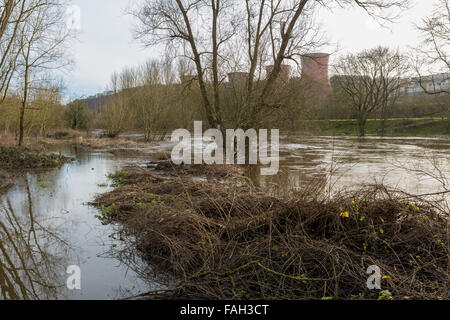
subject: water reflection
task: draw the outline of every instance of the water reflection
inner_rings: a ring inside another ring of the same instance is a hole
[[[64,269],[67,264],[66,257],[70,256],[70,248],[57,229],[41,224],[36,218],[33,206],[28,178],[25,179],[26,200],[23,204],[24,211],[17,213],[13,207],[11,200],[7,197],[0,209],[1,218],[0,223],[0,248],[2,255],[0,255],[0,292],[3,299],[55,299],[61,295],[63,281],[59,271]]]
[[[80,150],[75,152],[70,148],[60,149],[63,154],[77,158],[77,161],[65,165],[61,168],[42,172],[31,172],[17,179],[14,187],[7,192],[0,200],[0,298],[5,299],[110,299],[123,298],[148,291],[156,285],[143,280],[132,270],[111,253],[115,250],[120,251],[124,243],[112,236],[119,229],[116,225],[104,226],[95,217],[98,213],[96,209],[86,204],[94,199],[96,194],[109,191],[107,174],[116,170],[126,163],[126,160],[119,160],[106,153],[84,153]],[[69,265],[78,265],[81,269],[81,290],[67,290],[66,285],[67,276],[66,270]]]

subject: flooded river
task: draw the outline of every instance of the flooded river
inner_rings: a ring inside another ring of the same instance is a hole
[[[381,183],[414,194],[432,193],[442,191],[444,187],[450,190],[450,138],[421,138],[415,137],[387,138],[367,137],[362,139],[357,137],[318,137],[290,135],[280,137],[280,161],[278,174],[273,176],[259,176],[259,169],[252,173],[251,177],[254,183],[266,188],[284,186],[300,187],[316,178],[324,178],[328,180],[327,186],[336,190],[357,188],[363,184]],[[161,144],[157,148],[170,152],[174,144],[166,142]]]
[[[67,149],[60,152],[77,160],[60,168],[41,172],[32,172],[18,178],[15,184],[0,200],[0,299],[116,299],[128,297],[162,287],[155,281],[144,281],[137,272],[120,258],[122,242],[116,239],[115,233],[117,228],[113,225],[103,225],[96,217],[98,210],[86,204],[93,200],[97,194],[111,190],[106,175],[131,162],[142,162],[147,159],[119,159],[105,152],[84,153],[73,149]],[[381,182],[417,194],[437,192],[448,186],[446,180],[450,178],[450,139],[404,138],[342,138],[290,136],[281,138],[280,153],[280,173],[276,176],[257,177],[258,182],[266,186],[273,184],[284,185],[289,184],[299,186],[318,176],[331,176],[331,184],[338,188],[351,188],[363,183]],[[81,271],[81,290],[70,290],[66,288],[67,266],[78,265]],[[153,152],[170,151],[173,144],[162,142],[146,151]],[[132,265],[142,265],[145,270],[145,264],[135,260]]]
[[[329,180],[328,185],[337,190],[357,188],[362,184],[381,183],[391,187],[400,189],[413,194],[423,194],[443,191],[443,187],[449,189],[450,175],[450,139],[446,138],[366,138],[362,139],[354,137],[343,138],[290,136],[283,139],[280,148],[280,174],[275,177],[265,177],[264,182],[285,183],[301,186],[305,181],[309,181],[314,176],[326,176]]]

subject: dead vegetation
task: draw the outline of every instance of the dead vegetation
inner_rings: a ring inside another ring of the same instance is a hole
[[[402,194],[393,192],[381,186],[371,186],[354,193],[342,193],[331,197],[323,192],[320,185],[311,185],[309,189],[273,196],[242,184],[238,177],[230,175],[224,184],[212,179],[198,181],[187,175],[163,175],[151,170],[140,168],[127,168],[111,176],[119,188],[97,198],[95,203],[101,210],[100,218],[106,223],[113,221],[122,221],[125,233],[134,237],[125,237],[132,249],[136,247],[152,265],[171,271],[183,279],[175,289],[164,294],[148,293],[150,298],[227,299],[449,299],[449,255],[448,212],[439,211],[429,203],[418,198],[402,198]],[[369,275],[365,272],[371,264],[380,267],[382,272],[382,290],[369,290],[366,285]]]
[[[161,171],[168,175],[173,176],[181,176],[179,175],[188,176],[207,177],[212,178],[226,178],[241,175],[243,175],[244,171],[241,167],[222,164],[212,165],[203,164],[181,165],[175,165],[172,161],[168,159],[168,155],[162,154],[156,158],[160,161],[148,163],[148,168],[153,168],[158,171]]]
[[[32,137],[24,137],[23,147],[27,150],[42,153],[55,149],[55,147],[66,145],[75,145],[88,150],[95,150],[106,151],[117,156],[140,156],[148,154],[145,149],[153,145],[151,142],[145,142],[142,137],[134,139],[126,137],[111,138],[104,136],[98,136],[82,131],[67,129],[65,130],[51,130],[46,136]],[[13,147],[17,146],[17,140],[15,136],[7,131],[0,134],[0,145],[7,147]]]
[[[136,155],[145,153],[141,149],[152,146],[152,143],[143,141],[143,137],[130,138],[132,137],[110,137],[100,134],[95,134],[84,131],[74,130],[66,129],[68,130],[63,130],[55,131],[41,139],[48,144],[54,144],[69,143],[78,145],[93,150],[106,150],[106,151],[119,154]]]
[[[88,138],[84,138],[80,144],[85,147],[93,149],[100,149],[109,151],[113,151],[122,150],[122,151],[126,150],[130,152],[134,151],[139,152],[138,148],[139,149],[146,148],[152,146],[152,144],[138,140],[131,139],[127,138],[113,138],[103,137],[99,138],[93,137]]]
[[[43,169],[59,167],[60,166],[67,162],[72,161],[72,159],[58,154],[47,154],[25,148],[21,148],[0,146],[0,194],[6,191],[10,187],[12,186],[14,177],[16,174],[28,169]]]
[[[57,167],[67,162],[73,160],[67,157],[57,154],[47,154],[35,152],[30,150],[21,148],[9,147],[0,146],[0,168],[8,170],[20,170],[27,169],[48,168],[52,168]]]

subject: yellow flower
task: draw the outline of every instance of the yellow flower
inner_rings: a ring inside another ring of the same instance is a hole
[[[344,218],[349,218],[349,212],[347,211],[343,212],[342,213],[341,211],[340,216]]]

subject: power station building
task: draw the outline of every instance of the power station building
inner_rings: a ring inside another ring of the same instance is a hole
[[[329,75],[329,62],[330,54],[324,53],[311,53],[313,54],[302,55],[301,57],[302,73],[301,80],[306,87],[307,85],[307,89],[311,91],[312,95],[318,98],[322,98],[328,96],[332,91]]]
[[[326,53],[312,53],[301,56],[301,67],[302,71],[299,84],[307,91],[311,97],[318,99],[327,97],[332,91],[332,89],[329,77],[329,62],[330,54]],[[249,73],[245,72],[233,72],[228,74],[228,80],[231,85],[235,87],[240,86],[246,83]],[[280,72],[277,79],[277,83],[280,85],[288,84],[291,80],[291,66],[287,64],[282,64]],[[266,74],[268,76],[272,72],[274,65],[265,66]]]

